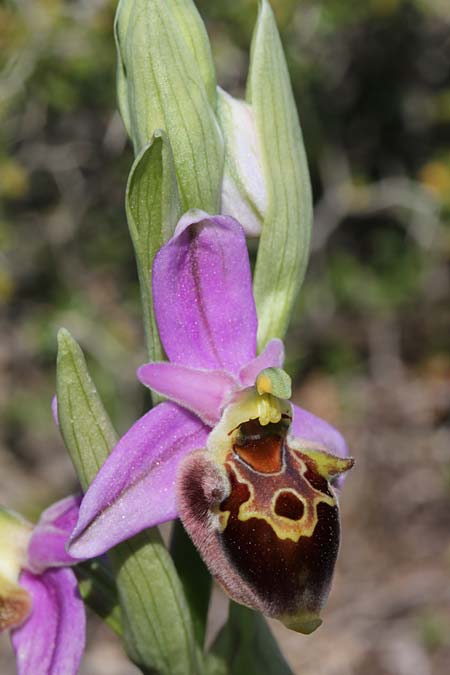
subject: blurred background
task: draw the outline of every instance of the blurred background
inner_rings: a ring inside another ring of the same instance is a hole
[[[334,585],[321,629],[308,638],[272,624],[296,675],[444,675],[450,671],[450,6],[447,0],[272,0],[283,38],[306,143],[315,199],[315,220],[310,265],[287,340],[288,368],[295,377],[295,401],[336,424],[348,438],[356,463],[342,497],[343,542]],[[123,433],[149,403],[133,372],[145,357],[135,266],[124,214],[124,187],[133,158],[115,103],[115,56],[111,29],[116,3],[110,0],[2,0],[0,10],[0,501],[35,518],[46,505],[75,488],[74,474],[50,415],[50,403],[55,387],[55,339],[58,326],[65,325],[83,345],[94,378],[117,428]],[[220,85],[242,97],[257,0],[197,0],[212,41]],[[135,673],[112,634],[92,620],[83,675]],[[0,639],[0,673],[7,675],[15,671],[5,635]],[[216,595],[212,620],[217,623],[224,600]]]

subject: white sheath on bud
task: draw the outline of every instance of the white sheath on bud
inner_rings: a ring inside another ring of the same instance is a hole
[[[252,108],[249,104],[233,97],[218,87],[218,115],[224,138],[225,146],[225,164],[222,188],[222,199],[221,212],[237,219],[242,225],[248,236],[259,236],[262,228],[267,201],[265,180],[263,171],[260,144],[257,136],[254,115]]]

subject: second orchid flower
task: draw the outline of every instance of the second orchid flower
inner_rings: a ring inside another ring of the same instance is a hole
[[[79,594],[75,574],[69,567],[77,562],[64,550],[68,537],[77,520],[80,498],[73,496],[59,501],[44,511],[37,525],[33,526],[16,513],[0,508],[0,630],[9,629],[16,656],[17,675],[75,675],[78,671],[85,644],[85,612],[83,602]]]

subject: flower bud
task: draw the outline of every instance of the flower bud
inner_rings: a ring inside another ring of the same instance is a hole
[[[117,11],[115,30],[118,55],[118,69],[117,84],[119,105],[125,125],[134,145],[137,156],[150,141],[157,129],[165,131],[172,146],[183,211],[192,208],[202,208],[209,212],[218,212],[223,169],[223,141],[215,115],[215,83],[213,66],[205,29],[191,0],[121,0]]]

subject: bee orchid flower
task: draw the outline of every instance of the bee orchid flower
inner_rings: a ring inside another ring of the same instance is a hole
[[[319,615],[329,589],[339,543],[339,524],[336,486],[342,473],[353,466],[344,439],[333,427],[312,414],[290,403],[290,379],[282,369],[284,354],[282,341],[273,338],[260,354],[256,354],[257,321],[245,235],[241,225],[231,217],[210,215],[192,210],[180,219],[173,238],[159,250],[153,265],[153,288],[154,308],[162,343],[169,362],[144,364],[138,371],[139,381],[167,398],[136,422],[117,444],[83,498],[79,518],[68,549],[73,556],[93,557],[147,527],[180,517],[209,569],[233,599],[283,621],[288,627],[309,633],[321,623]]]
[[[43,512],[38,524],[34,527],[19,515],[4,508],[0,508],[0,630],[9,629],[16,657],[18,675],[76,675],[85,646],[85,612],[83,602],[79,594],[75,575],[68,566],[79,561],[72,558],[65,549],[68,537],[77,520],[80,498],[73,496],[58,502]]]

